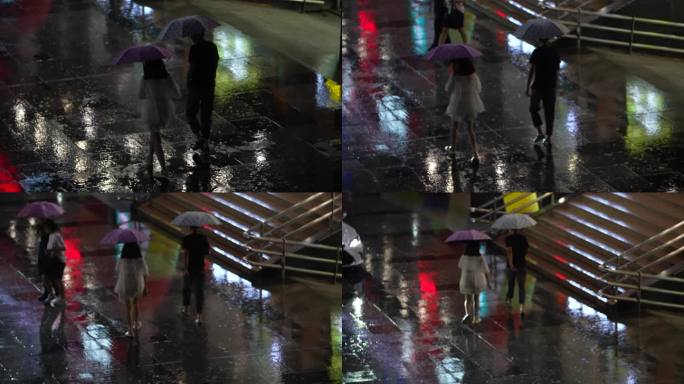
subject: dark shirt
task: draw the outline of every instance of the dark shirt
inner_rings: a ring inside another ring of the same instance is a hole
[[[505,241],[506,247],[512,248],[512,256],[513,266],[517,269],[526,268],[526,262],[525,257],[529,246],[527,240],[525,236],[520,234],[513,234],[506,237]]]
[[[190,68],[188,74],[188,86],[197,87],[202,87],[213,86],[215,82],[216,71],[219,59],[217,47],[213,42],[207,41],[202,41],[191,46],[188,60],[190,64]]]
[[[448,13],[448,9],[445,0],[434,0],[434,13],[436,18],[442,18]]]
[[[557,82],[558,72],[560,65],[560,58],[555,48],[545,45],[543,45],[535,49],[532,54],[529,62],[535,66],[534,79],[531,87],[534,89],[555,89]]]
[[[44,232],[41,236],[39,245],[38,250],[38,262],[41,263],[45,261],[48,255],[47,254],[47,246],[49,239],[49,234],[45,233]]]
[[[207,237],[201,234],[192,233],[184,237],[182,244],[182,248],[188,252],[188,272],[195,273],[203,271],[204,265],[204,258],[209,252],[210,246]]]

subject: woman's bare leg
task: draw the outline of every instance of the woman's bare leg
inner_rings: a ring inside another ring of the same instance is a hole
[[[158,132],[153,132],[151,138],[152,149],[156,155],[158,160],[161,167],[162,173],[164,176],[167,173],[164,154],[163,148],[161,140],[161,134]]]
[[[133,300],[132,317],[132,321],[135,327],[137,330],[139,321],[138,319],[139,315],[138,303],[138,299],[136,298],[134,299]]]
[[[132,333],[133,326],[132,328],[133,322],[132,316],[133,318],[132,309],[132,303],[130,299],[126,299],[126,307],[127,315],[128,331]]]
[[[470,144],[473,155],[475,158],[479,158],[479,153],[477,145],[476,136],[474,130],[474,119],[468,119],[467,122],[469,136],[470,140]]]
[[[458,121],[453,121],[450,136],[450,140],[451,150],[454,154],[456,150],[456,148],[458,135],[459,123]]]
[[[467,36],[463,27],[459,28],[459,30],[463,43],[468,43]]]
[[[441,45],[445,43],[448,36],[448,28],[443,28],[440,34],[439,40],[438,41],[438,45]]]
[[[479,322],[480,318],[479,317],[479,296],[480,295],[476,294],[474,295],[473,296],[473,315],[476,322]]]

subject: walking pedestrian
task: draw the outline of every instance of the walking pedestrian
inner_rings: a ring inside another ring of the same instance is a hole
[[[543,143],[551,147],[551,139],[553,132],[555,109],[557,80],[560,63],[560,58],[556,48],[549,44],[549,39],[541,39],[541,45],[534,50],[530,59],[530,67],[527,81],[526,94],[530,99],[530,111],[534,126],[537,130],[538,134],[535,140],[535,144]],[[540,114],[540,103],[543,105],[546,128],[545,136],[542,128],[542,120]]]
[[[204,278],[204,258],[208,255],[210,248],[209,242],[206,236],[198,232],[199,227],[191,227],[191,233],[184,237],[182,244],[183,254],[183,264],[185,269],[183,291],[183,306],[181,312],[186,315],[190,304],[191,292],[194,288],[195,293],[196,309],[196,317],[195,322],[199,325],[202,321]]]
[[[65,303],[65,291],[63,281],[63,274],[66,266],[65,249],[66,251],[65,243],[58,225],[52,219],[45,219],[45,224],[48,235],[48,239],[46,247],[46,251],[47,255],[46,259],[47,263],[46,273],[51,287],[54,293],[54,297],[47,303],[53,307]]]
[[[448,2],[450,0],[433,0],[433,10],[434,18],[433,22],[434,32],[433,42],[429,49],[435,48],[440,42],[443,37],[444,20],[449,11]],[[447,33],[445,40],[444,39],[443,43],[450,43],[450,39]]]
[[[38,272],[44,287],[42,295],[37,299],[45,304],[49,304],[55,296],[54,290],[53,290],[50,278],[48,277],[49,265],[47,246],[49,239],[49,233],[45,222],[40,218],[36,229],[37,233],[40,238],[38,247],[37,258],[37,262]]]
[[[219,58],[217,46],[212,42],[205,40],[204,33],[201,33],[190,36],[194,43],[191,47],[188,60],[190,65],[187,77],[188,96],[186,110],[186,114],[187,120],[193,132],[197,137],[196,149],[200,148],[207,144],[210,137],[211,125],[211,116],[213,109],[214,100],[215,78]],[[201,112],[201,124],[197,117],[197,112]]]
[[[529,245],[526,237],[516,229],[508,236],[505,239],[508,273],[508,288],[506,301],[510,304],[514,294],[515,284],[517,281],[518,289],[518,295],[521,318],[525,316],[524,310],[525,296],[526,260],[526,256]]]
[[[472,153],[471,163],[476,167],[479,163],[479,156],[476,138],[474,130],[475,119],[477,115],[485,110],[484,105],[480,97],[481,89],[481,83],[471,59],[465,58],[452,61],[449,66],[450,71],[450,75],[446,85],[446,90],[450,95],[449,103],[446,113],[451,119],[452,125],[449,152],[453,155],[455,154],[459,127],[463,124],[467,127],[470,140],[470,145]]]
[[[459,286],[459,290],[465,297],[464,305],[465,309],[465,315],[462,320],[463,324],[468,321],[472,316],[472,323],[476,324],[482,321],[479,315],[479,294],[489,286],[489,269],[483,255],[480,252],[480,242],[471,241],[466,243],[464,252],[459,261],[458,266],[461,271]]]
[[[174,109],[172,98],[180,98],[181,96],[179,88],[173,77],[169,75],[162,60],[153,60],[144,62],[143,67],[143,79],[140,84],[139,99],[144,100],[144,106],[143,110],[150,132],[150,142],[148,159],[147,164],[147,171],[151,176],[153,173],[153,163],[155,154],[160,165],[163,177],[168,177],[160,131],[166,127],[169,121],[174,115]]]
[[[442,0],[447,11],[441,20],[440,19],[442,27],[440,33],[439,44],[443,44],[450,40],[448,32],[450,28],[458,30],[463,44],[468,43],[467,35],[464,28],[465,20],[465,0]]]
[[[147,295],[147,276],[149,276],[149,270],[146,262],[142,255],[139,245],[134,242],[124,244],[120,258],[117,262],[115,270],[118,274],[117,281],[114,290],[120,300],[124,302],[126,306],[128,328],[124,336],[132,337],[135,331],[139,330],[142,324],[139,320],[139,313],[138,302],[141,297]]]

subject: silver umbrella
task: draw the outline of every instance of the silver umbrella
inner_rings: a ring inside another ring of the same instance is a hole
[[[208,213],[199,211],[187,211],[177,216],[171,223],[178,226],[199,227],[206,225],[218,225],[222,223],[214,216]]]
[[[165,26],[159,36],[158,40],[172,40],[199,34],[216,27],[220,25],[220,23],[213,19],[203,16],[197,15],[193,15],[175,19]]]
[[[492,226],[493,228],[498,229],[506,230],[511,229],[521,229],[533,226],[538,223],[528,215],[522,214],[506,214],[497,219]]]
[[[569,29],[559,22],[543,18],[539,18],[537,19],[532,19],[527,21],[514,32],[514,36],[518,37],[519,39],[534,43],[538,43],[542,39],[549,39],[565,35],[565,34],[569,33]]]

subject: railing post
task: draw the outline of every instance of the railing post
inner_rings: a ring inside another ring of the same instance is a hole
[[[582,13],[582,9],[578,7],[577,26],[576,28],[577,32],[577,48],[580,49],[581,47],[581,33]]]
[[[337,276],[339,267],[340,257],[340,248],[338,245],[337,249],[336,256],[335,270],[333,278],[333,283],[336,283],[337,281]]]
[[[282,253],[281,266],[282,264],[281,277],[282,281],[284,281],[286,276],[286,241],[284,237],[282,240]]]
[[[640,271],[638,271],[638,290],[637,294],[638,308],[638,314],[640,318],[641,312],[641,308],[642,292],[641,288],[642,284],[642,272]]]
[[[634,16],[632,16],[631,30],[630,34],[629,51],[630,55],[632,52],[634,40],[635,25],[636,21],[636,17]]]

